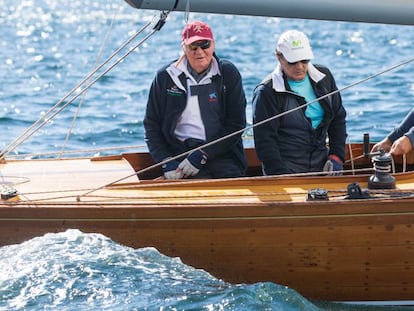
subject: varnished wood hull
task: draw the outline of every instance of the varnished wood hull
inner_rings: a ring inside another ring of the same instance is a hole
[[[71,189],[66,196],[47,193],[37,194],[28,192],[29,184],[21,185],[22,190],[27,187],[19,201],[2,200],[0,207],[0,245],[19,243],[36,236],[76,228],[84,232],[99,232],[122,244],[136,248],[152,246],[168,256],[179,257],[187,264],[207,271],[219,278],[236,283],[248,283],[270,281],[292,287],[308,298],[334,301],[379,300],[414,300],[414,206],[414,173],[397,173],[397,191],[387,190],[371,191],[372,199],[347,199],[347,185],[357,183],[365,190],[370,174],[333,177],[252,177],[229,180],[220,180],[177,182],[155,181],[125,182],[90,192],[89,186],[81,189]],[[328,190],[330,200],[318,201],[307,201],[308,189],[322,188]],[[109,169],[105,164],[107,160],[116,165],[113,158],[89,162],[102,170]],[[104,185],[106,180],[95,180],[95,184]],[[61,163],[67,170],[71,165]],[[137,155],[126,155],[137,159]]]

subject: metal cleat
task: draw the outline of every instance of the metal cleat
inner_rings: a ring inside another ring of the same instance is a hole
[[[11,186],[6,184],[0,184],[1,201],[2,200],[13,200],[13,201],[17,199],[18,200],[18,191]]]
[[[318,188],[314,189],[312,189],[308,190],[307,199],[307,201],[321,201],[329,200],[328,193],[328,191],[324,189]]]

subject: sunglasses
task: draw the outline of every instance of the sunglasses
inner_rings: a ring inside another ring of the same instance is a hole
[[[311,61],[309,60],[302,60],[295,62],[288,62],[285,57],[284,57],[282,53],[276,52],[276,54],[283,58],[287,63],[289,66],[293,66],[300,62],[300,63],[305,64],[307,64]]]
[[[199,47],[204,50],[210,48],[211,44],[211,41],[209,40],[201,40],[203,41],[198,41],[194,42],[189,45],[188,46],[189,50],[194,51]]]
[[[293,66],[300,62],[300,63],[305,64],[307,64],[311,61],[309,60],[299,60],[301,61],[293,62],[287,62],[289,66]]]

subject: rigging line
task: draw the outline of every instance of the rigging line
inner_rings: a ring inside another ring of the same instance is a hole
[[[252,129],[257,126],[278,118],[283,116],[291,112],[304,108],[313,103],[325,98],[353,87],[395,69],[414,61],[414,57],[398,64],[394,65],[374,74],[350,84],[346,86],[331,92],[302,105],[292,109],[283,112],[251,125],[247,126],[242,129],[226,135],[217,139],[195,148],[180,154],[176,156],[172,157],[143,169],[135,172],[134,173],[107,184],[103,185],[83,194],[83,195],[76,197],[79,202],[81,196],[86,196],[96,191],[132,177],[138,175],[155,168],[163,165],[169,162],[185,156],[197,150],[213,145],[217,143],[225,140],[235,135],[240,134],[247,130]]]
[[[405,154],[403,154],[403,172],[406,172],[407,170],[407,157],[406,159],[407,155]]]
[[[95,153],[105,151],[117,150],[134,149],[134,150],[139,149],[143,149],[147,147],[144,145],[132,145],[130,146],[109,147],[103,148],[81,149],[77,149],[69,151],[65,151],[63,155],[72,154],[78,154]],[[30,154],[23,154],[9,155],[8,154],[7,159],[17,159],[23,157],[29,158],[45,156],[58,155],[62,152],[58,151],[55,151],[57,152],[34,153]]]
[[[78,89],[91,78],[94,74],[106,64],[114,57],[134,39],[146,29],[152,22],[148,22],[147,24],[132,36],[119,48],[103,63],[90,73],[81,81],[70,91],[57,103],[43,115],[34,123],[19,137],[13,142],[6,147],[0,154],[0,160],[23,142],[30,137],[39,129],[48,122],[47,116],[50,114],[61,104]],[[50,119],[57,115],[55,112]],[[38,124],[43,120],[42,124],[38,126]],[[64,109],[67,106],[68,105],[64,105]],[[60,109],[58,112],[62,111],[63,109]],[[75,99],[72,99],[71,103]]]
[[[69,105],[79,97],[93,85],[102,77],[115,67],[121,62],[131,53],[138,47],[154,34],[156,30],[153,30],[145,37],[126,53],[122,56],[113,64],[103,72],[99,75],[82,89],[78,94],[73,97],[67,102],[58,110],[51,115],[50,118],[51,119],[53,118],[66,108]],[[39,129],[43,126],[49,121],[45,120],[38,128]],[[30,135],[30,136],[34,134],[34,132]]]
[[[60,153],[59,158],[61,157],[63,153],[66,148],[68,142],[74,127],[78,116],[79,116],[81,108],[84,102],[87,92],[84,92],[79,103],[76,113],[75,113],[68,131],[61,149],[61,155]],[[122,7],[120,2],[117,10],[114,14],[112,19],[108,30],[105,35],[105,37],[100,48],[98,55],[95,61],[94,68],[95,68],[99,65],[99,61],[101,58],[103,54],[104,48],[106,45],[109,38],[109,35],[112,31],[114,23],[115,20],[120,11],[121,7]]]
[[[146,180],[142,183],[130,183],[118,185],[109,185],[115,189],[131,189],[154,188],[158,188],[171,187],[183,185],[197,186],[199,184],[205,184],[207,180],[209,184],[213,184],[216,182],[220,183],[224,180],[236,182],[247,179],[245,177],[238,177],[234,178],[210,179],[178,179],[160,183],[155,180]],[[258,181],[278,179],[286,178],[299,177],[332,177],[327,174],[327,172],[306,172],[304,173],[285,174],[277,175],[267,175],[247,177],[250,181]],[[368,174],[373,172],[373,168],[360,168],[362,169],[348,170],[341,171],[349,175],[343,175],[343,177],[351,177],[353,172],[363,173]]]
[[[325,98],[340,92],[342,92],[348,89],[365,82],[378,76],[414,61],[414,57],[410,59],[402,62],[385,69],[384,70],[352,83],[344,87],[331,92],[313,100],[297,107],[273,116],[256,123],[252,125],[246,127],[245,130],[250,129],[268,122],[272,120],[276,119],[289,113],[306,107],[311,104]],[[237,132],[227,135],[220,139],[224,140],[232,136],[244,132],[241,130],[237,131]],[[205,146],[201,146],[200,149]]]
[[[185,24],[188,24],[190,12],[190,0],[187,0],[186,3],[185,15],[184,16],[185,20]]]
[[[390,71],[414,61],[414,58],[409,59],[400,63],[387,68],[379,72],[357,81],[346,86],[326,94],[322,96],[304,104],[273,116],[263,120],[251,125],[249,125],[242,129],[226,135],[210,142],[183,153],[175,157],[169,158],[167,162],[174,160],[183,156],[185,156],[196,150],[200,150],[204,148],[225,140],[235,135],[240,134],[247,130],[252,129],[255,127],[281,117],[289,113],[297,110],[302,109],[315,102],[346,90]],[[166,164],[161,162],[161,165]]]
[[[353,173],[353,175],[355,175],[354,168],[355,170],[354,164],[354,160],[352,148],[352,145],[351,145],[349,137],[347,137],[348,142],[349,158],[350,156],[351,169]]]
[[[7,146],[0,152],[0,159],[1,159],[30,137],[40,128],[49,121],[48,115],[50,114],[61,104],[70,96],[75,92],[93,76],[99,70],[104,66],[111,60],[123,49],[135,39],[139,35],[147,28],[151,25],[152,21],[150,21],[134,34],[123,44],[105,60],[102,64],[97,67],[91,72],[83,79],[59,101],[43,115],[29,127],[17,138]],[[39,126],[38,125],[43,119],[43,123]],[[64,105],[65,108],[68,105]],[[52,117],[56,116],[56,113]],[[135,49],[136,47],[132,48]]]
[[[92,193],[102,189],[106,187],[112,186],[117,183],[133,176],[137,174],[140,174],[144,172],[152,169],[158,166],[166,163],[172,159],[172,158],[164,161],[150,166],[144,169],[110,183],[91,190],[82,194],[77,196],[76,199],[79,203],[82,197],[87,196]],[[305,172],[307,173],[284,174],[278,175],[278,177],[305,177],[323,175],[328,175],[327,172]],[[178,181],[160,185],[158,186],[163,186],[181,184],[183,183],[188,184],[200,182],[204,182],[201,180],[197,180],[187,181],[189,180],[182,181],[178,180]],[[354,173],[355,171],[362,172],[372,172],[373,168],[361,168],[363,169],[349,170],[343,170],[339,172],[346,173],[350,173],[348,172]],[[147,188],[154,187],[154,184],[143,184],[141,185],[134,185],[134,187],[143,188]],[[273,176],[259,176],[255,179],[265,179],[275,177]],[[237,178],[231,179],[236,180]]]

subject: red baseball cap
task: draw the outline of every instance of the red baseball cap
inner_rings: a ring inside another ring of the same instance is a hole
[[[200,21],[195,21],[190,23],[185,26],[182,32],[182,41],[183,41],[185,45],[189,45],[194,42],[200,40],[208,40],[213,41],[213,35],[211,29],[209,25]]]

